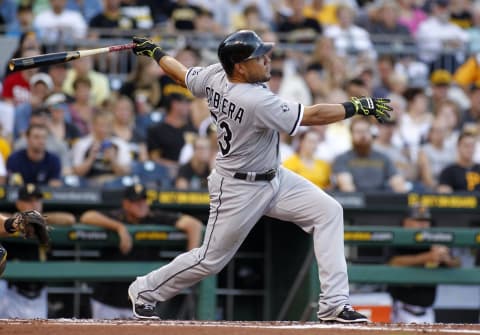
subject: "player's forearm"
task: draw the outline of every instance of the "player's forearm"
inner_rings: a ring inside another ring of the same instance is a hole
[[[112,219],[94,210],[91,210],[84,213],[80,218],[80,222],[91,225],[97,226],[106,229],[114,231],[118,231],[123,226],[122,222]]]
[[[187,72],[187,68],[181,63],[174,58],[170,56],[166,55],[161,58],[159,62],[159,65],[168,76],[174,80],[179,84],[186,87],[185,78]]]
[[[305,106],[304,110],[304,114],[300,125],[306,126],[315,125],[321,125],[333,123],[345,119],[345,109],[343,105],[339,104],[318,104],[310,106]]]

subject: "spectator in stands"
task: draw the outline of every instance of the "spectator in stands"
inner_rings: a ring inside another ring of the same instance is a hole
[[[62,168],[61,175],[72,173],[71,172],[71,159],[68,145],[54,136],[50,130],[52,121],[52,115],[49,109],[44,107],[36,109],[31,113],[29,121],[29,127],[36,126],[47,127],[48,133],[46,140],[46,150],[52,154],[53,154],[59,157]],[[25,135],[16,141],[13,146],[14,150],[20,150],[26,148],[28,145],[28,141]]]
[[[399,23],[399,14],[400,16],[399,6],[395,0],[381,0],[376,2],[371,19],[367,26],[368,32],[372,35],[377,36],[377,39],[373,41],[376,49],[381,52],[401,51],[405,46],[413,44],[411,40],[411,35],[407,27]]]
[[[331,186],[330,180],[331,176],[331,167],[329,163],[323,160],[318,159],[313,156],[319,143],[319,135],[314,129],[308,130],[300,134],[299,139],[298,146],[294,154],[288,158],[283,162],[283,166],[300,175],[319,187],[323,189],[329,189]]]
[[[10,142],[13,140],[14,136],[15,114],[15,109],[13,105],[9,102],[5,102],[0,95],[0,114],[2,116],[0,120],[0,126],[1,130],[0,133],[0,137],[4,137],[6,139]],[[0,91],[1,89],[1,82],[0,84]]]
[[[287,56],[283,51],[274,51],[271,55],[271,78],[268,84],[270,89],[281,97],[286,100],[299,101],[307,105],[312,103],[312,97],[308,86],[304,79],[295,71],[290,69],[285,65]]]
[[[419,26],[423,21],[427,19],[427,14],[420,8],[416,4],[414,0],[398,0],[399,9],[399,13],[398,22],[408,28],[412,36],[415,36]]]
[[[462,129],[460,111],[459,106],[454,102],[450,100],[446,100],[439,105],[436,113],[436,117],[444,120],[446,127],[446,133],[445,144],[450,147],[455,147],[457,142],[458,137]]]
[[[436,190],[440,173],[444,168],[455,160],[456,152],[455,146],[449,145],[446,142],[447,130],[448,132],[446,121],[442,118],[437,117],[433,122],[428,133],[428,141],[420,147],[418,155],[418,164],[421,182],[431,191]]]
[[[70,103],[68,107],[72,122],[79,130],[81,135],[84,136],[90,134],[93,115],[97,112],[97,109],[92,101],[92,82],[89,77],[80,76],[75,79],[73,83],[73,102]]]
[[[67,144],[70,149],[75,141],[80,138],[81,134],[79,130],[76,125],[68,121],[66,114],[67,107],[65,95],[60,93],[55,93],[48,97],[45,102],[45,107],[47,107],[50,112],[51,116],[48,126],[51,134],[59,141]]]
[[[321,26],[325,26],[338,24],[338,20],[336,15],[336,11],[338,4],[323,0],[312,0],[311,2],[305,5],[303,9],[303,13],[305,17],[310,18],[316,19]]]
[[[195,21],[197,17],[201,12],[201,8],[191,3],[187,0],[176,0],[172,5],[170,9],[169,16],[169,24],[171,24],[171,29],[179,31],[193,31],[195,28]]]
[[[355,11],[348,5],[342,4],[338,6],[337,11],[338,25],[330,26],[325,29],[325,36],[331,38],[334,42],[337,53],[342,56],[357,56],[362,58],[366,57],[372,59],[376,57],[376,53],[369,35],[368,31],[354,24],[355,16]]]
[[[13,106],[17,106],[22,103],[29,102],[30,96],[30,80],[34,74],[38,73],[38,68],[32,68],[26,70],[14,72],[11,73],[6,76],[3,82],[2,98],[7,102],[13,105]],[[21,57],[29,57],[34,56],[39,54],[38,50],[32,49],[27,49],[21,53]]]
[[[461,123],[465,125],[474,125],[480,122],[480,82],[470,85],[469,92],[469,96],[470,106],[466,112],[464,113],[464,117]]]
[[[388,290],[393,299],[392,314],[391,322],[400,323],[435,323],[435,316],[433,306],[436,294],[436,285],[431,285],[399,286],[389,285]],[[457,267],[461,264],[458,259],[451,256],[450,250],[447,246],[435,244],[429,247],[401,247],[390,250],[389,264],[393,266],[402,266],[431,268],[446,267]],[[423,206],[416,205],[411,208],[406,216],[402,221],[402,226],[407,229],[415,229],[417,230],[430,228],[432,224],[432,217],[428,208]]]
[[[373,191],[406,192],[407,186],[403,177],[396,169],[389,157],[373,149],[373,138],[371,124],[368,118],[352,118],[350,127],[352,136],[352,149],[336,157],[333,163],[333,171],[335,183],[339,191],[346,192],[366,192]]]
[[[187,163],[180,166],[176,177],[175,186],[178,189],[190,189],[197,190],[201,189],[206,190],[208,187],[208,181],[207,179],[211,171],[211,149],[210,140],[206,137],[198,137],[194,140],[193,147],[193,154],[191,158]]]
[[[155,109],[160,108],[160,101],[162,97],[161,87],[159,78],[160,76],[159,68],[155,61],[149,58],[143,57],[137,58],[133,69],[119,90],[119,94],[127,96],[135,103],[135,110],[137,117],[147,116]]]
[[[195,129],[189,124],[189,117],[191,105],[191,97],[181,94],[175,93],[170,95],[168,100],[166,114],[162,121],[154,125],[148,129],[147,140],[147,147],[150,159],[160,164],[171,168],[172,176],[176,176],[180,153],[183,146],[187,143],[186,138],[189,133],[196,133]]]
[[[38,34],[31,30],[29,30],[22,33],[18,41],[18,44],[14,52],[10,58],[18,58],[23,57],[22,54],[28,50],[35,51],[39,54],[43,53],[43,49],[41,44],[38,38]],[[5,66],[5,76],[12,72],[7,63]]]
[[[454,71],[463,61],[463,55],[464,49],[468,40],[468,34],[458,26],[450,22],[449,0],[433,0],[431,8],[431,16],[420,24],[416,36],[417,45],[420,59],[424,62],[429,65],[430,72],[435,68],[445,68],[450,71]],[[437,34],[432,34],[431,31],[442,32]]]
[[[315,19],[305,17],[303,10],[305,5],[305,0],[288,0],[287,4],[291,12],[288,16],[280,16],[279,22],[277,24],[277,31],[280,35],[279,40],[283,42],[294,43],[312,43],[323,31],[322,27],[319,22]]]
[[[130,172],[131,158],[128,145],[124,140],[112,135],[112,125],[113,119],[111,113],[104,111],[100,111],[94,114],[92,121],[92,130],[90,134],[83,137],[76,141],[72,148],[73,172],[78,176],[87,178],[88,182],[92,185],[98,185],[103,183],[128,174]]]
[[[399,144],[401,147],[407,149],[412,162],[417,162],[417,155],[419,146],[426,137],[429,128],[433,120],[433,113],[428,108],[428,100],[423,88],[409,88],[405,93],[405,97],[407,101],[407,113],[403,114],[400,120],[400,125],[398,134]]]
[[[269,25],[273,24],[275,14],[273,8],[271,0],[258,0],[253,2],[250,0],[234,0],[216,1],[212,6],[212,1],[208,0],[201,0],[203,7],[209,8],[214,14],[214,18],[222,27],[224,31],[230,31],[234,30],[235,22],[237,22],[238,18],[251,3],[255,3],[259,10],[260,14],[261,20]]]
[[[0,136],[0,156],[2,156],[3,162],[6,163],[6,161],[8,158],[11,152],[11,147],[10,143],[6,138],[5,136],[1,135]],[[0,134],[2,134],[1,127],[0,128]]]
[[[324,98],[336,86],[331,81],[333,74],[329,71],[330,65],[337,56],[332,39],[320,35],[315,42],[314,49],[309,59],[306,60],[306,72],[304,76],[306,82],[310,89],[313,99],[320,98]]]
[[[16,15],[16,19],[11,22],[7,24],[6,33],[7,36],[21,37],[24,32],[34,31],[33,24],[34,15],[32,8],[32,4],[28,2],[20,2],[18,5]]]
[[[243,11],[242,16],[239,16],[235,23],[235,30],[245,29],[249,30],[253,30],[258,32],[262,32],[270,29],[269,23],[262,21],[261,16],[260,10],[256,4],[252,2],[252,3],[247,6]],[[213,17],[213,12],[212,15]]]
[[[135,122],[134,105],[130,98],[126,96],[120,96],[112,102],[113,126],[113,135],[124,140],[129,146],[132,159],[142,162],[148,160],[148,155],[146,145],[146,140],[144,134],[139,131],[135,126]]]
[[[476,143],[476,137],[475,133],[467,132],[462,132],[458,138],[457,145],[457,155],[456,162],[447,166],[441,171],[437,191],[441,193],[449,193],[463,191],[467,191],[471,192],[476,191],[480,191],[480,164],[475,163],[473,159]]]
[[[111,38],[123,34],[127,31],[136,28],[136,23],[134,19],[125,15],[121,11],[121,0],[103,0],[104,6],[103,11],[99,13],[90,20],[89,27],[94,29],[89,30],[89,36],[97,38]]]
[[[442,69],[438,69],[432,72],[430,79],[430,85],[431,91],[429,97],[429,109],[433,111],[433,113],[437,114],[439,108],[445,101],[449,100],[452,102],[454,101],[460,105],[463,101],[467,102],[468,98],[461,89],[458,88],[453,85],[452,75],[447,71]]]
[[[152,13],[156,11],[164,6],[169,6],[172,2],[165,0],[160,1],[154,0],[122,0],[122,13],[127,16],[132,18],[135,20],[137,28],[142,29],[149,29],[153,28],[153,20]],[[153,12],[152,12],[151,8],[153,8]]]
[[[66,8],[80,13],[82,15],[86,22],[90,22],[91,19],[102,11],[102,7],[105,5],[105,1],[99,0],[84,0],[80,1],[76,0],[67,0]]]
[[[93,57],[83,57],[72,62],[72,68],[67,71],[67,74],[63,84],[63,91],[67,94],[71,96],[74,94],[74,88],[73,84],[78,77],[88,77],[91,83],[91,102],[96,107],[101,106],[110,96],[110,90],[109,81],[107,75],[93,70]]]
[[[90,210],[82,214],[80,219],[82,223],[93,225],[117,232],[120,241],[119,245],[120,253],[117,249],[107,248],[102,249],[102,259],[121,261],[128,260],[158,260],[158,255],[152,251],[151,247],[141,247],[133,246],[132,238],[126,227],[130,225],[157,224],[173,226],[186,234],[188,250],[199,247],[203,225],[198,219],[184,214],[151,209],[147,201],[147,194],[145,188],[139,183],[126,188],[123,196],[122,205],[120,209],[102,213],[94,210]],[[104,319],[127,318],[132,317],[132,310],[128,302],[121,293],[128,289],[128,283],[100,283],[93,286],[94,291],[91,300],[92,316],[96,319]]]
[[[39,318],[46,319],[48,315],[47,289],[44,282],[26,282],[8,281],[4,291],[0,300],[0,318],[15,318],[26,319]],[[52,212],[43,212],[43,194],[41,190],[37,185],[28,183],[19,188],[18,195],[15,205],[17,211],[37,210],[47,216],[49,225],[71,225],[75,223],[76,219],[71,213],[58,211]],[[47,257],[47,251],[44,247],[37,244],[12,242],[5,242],[4,244],[8,251],[8,258],[12,261],[16,260],[29,261],[45,261]],[[11,214],[4,213],[5,216],[11,216]]]
[[[30,86],[30,101],[19,104],[15,109],[14,135],[14,139],[24,136],[25,132],[28,127],[31,114],[33,110],[43,107],[45,101],[52,91],[53,87],[53,83],[52,79],[48,74],[41,72],[35,74],[31,77],[29,82]]]
[[[59,43],[69,43],[86,37],[88,27],[84,18],[79,12],[72,10],[66,8],[66,0],[49,0],[50,4],[50,8],[40,11],[35,17],[33,25],[39,32],[40,38],[43,42],[52,44]]]
[[[7,169],[9,178],[14,184],[32,183],[42,185],[57,186],[61,186],[61,164],[58,156],[46,150],[46,143],[49,132],[47,126],[36,125],[32,125],[27,129],[26,136],[26,140],[27,144],[26,148],[15,151],[10,155],[7,161]]]
[[[67,63],[61,63],[57,64],[53,64],[49,66],[48,65],[47,72],[50,76],[51,77],[53,82],[53,86],[52,93],[59,93],[64,94],[66,98],[66,102],[70,103],[74,100],[73,99],[70,95],[66,94],[63,90],[63,85],[66,78],[67,72]]]
[[[391,85],[392,83],[391,79],[394,74],[395,59],[393,55],[389,54],[384,54],[379,56],[376,62],[376,68],[378,71],[378,80],[374,85],[372,90],[373,96],[386,96],[391,93],[392,89]]]
[[[472,1],[468,0],[456,0],[449,2],[450,18],[450,22],[455,24],[461,28],[465,30],[469,28],[473,25],[472,5]]]
[[[418,191],[419,187],[416,185],[418,172],[416,165],[411,162],[408,155],[399,147],[394,142],[394,137],[398,130],[398,119],[395,115],[385,122],[377,125],[377,131],[373,146],[373,149],[387,156],[393,163],[397,170],[403,177],[407,183],[407,188]]]
[[[189,90],[175,82],[175,81],[165,74],[160,77],[162,99],[161,103],[165,108],[167,99],[172,94],[179,94],[187,96],[193,99],[193,96]],[[189,46],[187,46],[179,50],[176,54],[175,58],[180,62],[187,68],[198,66],[200,62],[201,58],[200,52],[196,49]]]
[[[9,23],[15,20],[17,7],[17,2],[14,0],[4,0],[0,1],[0,17],[2,17],[5,23]]]

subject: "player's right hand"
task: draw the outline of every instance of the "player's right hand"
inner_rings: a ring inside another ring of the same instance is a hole
[[[157,45],[151,41],[146,38],[142,37],[133,37],[133,42],[137,45],[133,48],[133,52],[137,55],[141,55],[153,58],[154,59],[158,62],[165,54],[158,45]]]
[[[391,106],[389,105],[390,99],[384,98],[363,97],[359,98],[353,97],[349,100],[353,103],[355,110],[355,114],[366,116],[372,115],[381,123],[390,118],[389,112],[393,110]]]

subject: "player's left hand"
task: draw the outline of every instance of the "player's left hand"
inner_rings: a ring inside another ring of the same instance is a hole
[[[158,62],[165,54],[160,47],[151,41],[146,38],[142,37],[133,37],[133,42],[137,45],[131,50],[137,55],[141,55],[149,57],[154,59]]]
[[[393,110],[391,106],[389,105],[390,99],[384,98],[361,97],[361,98],[353,97],[349,100],[353,103],[355,110],[355,114],[367,116],[372,115],[381,123],[390,118],[389,112]]]

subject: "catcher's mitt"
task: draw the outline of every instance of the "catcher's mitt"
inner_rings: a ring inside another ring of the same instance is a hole
[[[48,235],[49,228],[47,224],[46,219],[42,214],[35,210],[28,210],[30,211],[19,212],[15,213],[11,218],[7,219],[9,226],[14,228],[18,232],[25,238],[36,238],[41,245],[49,245],[49,233]]]

